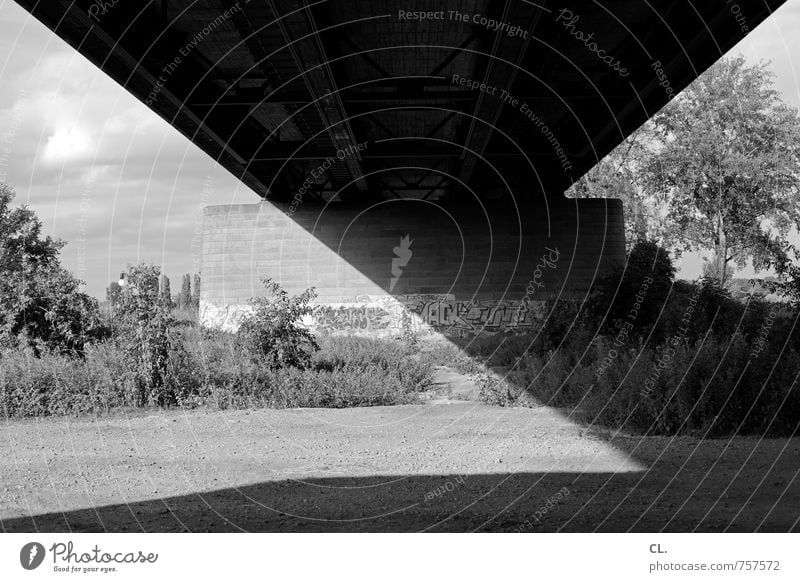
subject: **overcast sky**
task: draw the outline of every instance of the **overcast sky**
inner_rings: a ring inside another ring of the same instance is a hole
[[[0,179],[17,189],[17,203],[29,204],[43,221],[47,233],[70,242],[63,252],[64,265],[86,281],[88,291],[102,300],[108,282],[116,279],[127,263],[146,261],[159,264],[172,279],[173,291],[179,287],[181,273],[198,271],[199,224],[203,204],[252,203],[259,198],[197,148],[12,1],[0,0]],[[800,81],[794,66],[800,51],[800,0],[790,0],[733,50],[753,60],[770,59],[777,83],[786,100],[797,108],[800,104]],[[695,259],[686,265],[681,274],[692,277],[699,273],[699,263]]]

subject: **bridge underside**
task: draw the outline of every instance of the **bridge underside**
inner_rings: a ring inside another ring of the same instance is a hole
[[[212,322],[230,322],[246,297],[259,291],[258,278],[271,275],[292,290],[315,284],[327,306],[396,303],[438,315],[421,317],[431,324],[444,310],[460,327],[522,317],[490,309],[531,298],[527,290],[541,259],[559,245],[560,265],[546,268],[547,286],[535,287],[540,296],[567,290],[578,294],[624,255],[620,204],[563,200],[563,191],[773,11],[783,0],[735,3],[728,0],[619,0],[612,2],[477,0],[453,2],[378,0],[153,0],[143,3],[91,0],[16,0],[245,183],[264,200],[261,204],[210,209],[207,213],[203,299]],[[488,302],[479,316],[475,301]]]

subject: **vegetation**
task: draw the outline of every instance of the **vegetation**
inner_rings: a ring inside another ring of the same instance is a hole
[[[29,346],[37,353],[48,350],[81,354],[87,343],[104,336],[106,331],[100,323],[97,301],[80,291],[82,283],[60,265],[59,254],[65,242],[41,235],[42,224],[32,211],[25,207],[11,208],[15,194],[12,189],[0,183],[0,345],[13,346]]]
[[[169,279],[152,265],[131,266],[106,292],[110,308],[105,315],[58,260],[63,242],[41,235],[41,223],[28,208],[12,208],[13,191],[0,185],[0,406],[9,417],[106,412],[121,407],[205,406],[215,408],[368,406],[412,402],[429,384],[435,365],[446,365],[471,374],[483,370],[480,364],[502,368],[504,380],[485,374],[480,396],[488,403],[498,405],[546,405],[562,407],[591,425],[646,434],[718,436],[738,434],[793,435],[800,426],[800,345],[795,325],[800,307],[800,268],[792,264],[797,255],[787,236],[800,222],[797,177],[800,173],[800,135],[796,112],[781,101],[764,66],[749,67],[738,57],[719,62],[572,187],[575,196],[618,196],[625,201],[629,245],[626,266],[597,283],[585,301],[557,299],[549,306],[547,319],[536,333],[474,338],[453,344],[422,342],[408,314],[403,316],[401,339],[316,338],[303,323],[316,296],[313,288],[293,297],[270,279],[264,281],[268,296],[252,299],[252,310],[235,334],[200,329],[196,324],[201,279],[184,274],[179,295],[172,298]],[[704,277],[695,282],[677,281],[670,253],[707,248],[715,256]],[[731,265],[775,270],[776,277],[743,285],[733,279]],[[767,300],[775,292],[788,300],[784,303]]]
[[[732,264],[743,268],[749,261],[756,270],[773,270],[779,275],[786,271],[798,254],[788,237],[800,220],[800,200],[798,184],[800,173],[800,126],[796,110],[784,102],[775,88],[765,63],[749,67],[742,56],[718,61],[575,185],[570,192],[576,197],[621,196],[626,203],[626,221],[632,230],[628,235],[631,242],[644,238],[656,241],[677,253],[684,251],[709,251],[714,255],[707,273],[722,286],[731,278]]]
[[[704,436],[743,434],[792,435],[800,426],[800,332],[795,328],[798,312],[790,303],[769,302],[755,295],[739,302],[713,280],[676,281],[667,288],[656,284],[653,293],[631,293],[643,279],[669,281],[673,272],[668,262],[659,268],[660,276],[635,266],[621,275],[622,281],[604,280],[579,310],[587,314],[568,315],[576,324],[562,334],[563,320],[548,320],[539,334],[474,342],[464,349],[491,365],[509,367],[503,382],[486,379],[481,394],[486,402],[499,405],[546,405],[566,408],[588,424],[643,434],[693,434]],[[630,263],[653,251],[652,245],[636,245]],[[552,344],[553,329],[561,340],[557,346]],[[668,257],[666,250],[657,248],[659,256]],[[568,311],[555,306],[552,313]]]
[[[149,378],[147,365],[132,375],[131,360],[123,345],[108,341],[88,346],[85,358],[78,359],[49,351],[37,357],[28,349],[0,350],[0,408],[10,417],[40,416],[62,414],[105,413],[121,407],[138,407],[150,404],[190,407],[205,406],[216,409],[266,407],[344,407],[401,404],[415,401],[415,395],[428,385],[434,360],[406,350],[398,341],[360,338],[332,338],[322,341],[308,368],[271,368],[241,356],[236,337],[232,334],[203,332],[195,328],[184,328],[178,332],[185,351],[179,358],[172,354],[163,370],[164,379],[155,391],[141,392]]]
[[[320,349],[313,334],[302,325],[302,319],[312,313],[310,303],[316,296],[314,289],[309,289],[297,296],[292,297],[275,282],[265,278],[263,283],[270,296],[251,298],[252,313],[248,314],[241,323],[238,333],[239,343],[244,353],[255,361],[273,369],[288,367],[304,369],[310,365],[312,354]]]
[[[8,417],[16,417],[107,412],[120,407],[170,406],[251,407],[334,407],[365,406],[411,402],[429,383],[435,359],[398,341],[354,338],[326,338],[321,344],[300,322],[309,312],[313,289],[291,297],[276,282],[264,281],[272,296],[253,299],[253,311],[236,334],[203,330],[176,317],[192,305],[188,274],[178,302],[184,310],[176,309],[169,292],[169,280],[153,265],[130,266],[121,276],[124,284],[113,283],[107,291],[111,307],[105,327],[101,324],[96,302],[86,302],[91,311],[77,311],[84,296],[77,289],[80,284],[58,265],[57,256],[63,243],[39,236],[41,225],[32,213],[24,209],[13,211],[7,206],[14,194],[6,189],[0,219],[3,273],[3,343],[0,347],[0,406]],[[76,329],[94,320],[104,333],[80,335],[58,325],[66,321]],[[35,320],[38,311],[29,305],[52,311]],[[195,278],[194,289],[199,294],[199,277]],[[30,291],[46,288],[48,293]]]
[[[252,300],[253,309],[236,334],[211,331],[180,322],[158,268],[147,265],[130,266],[123,275],[125,284],[116,289],[107,331],[82,342],[80,351],[65,348],[47,328],[21,326],[17,339],[36,333],[39,340],[8,342],[0,350],[0,404],[9,417],[107,412],[120,407],[170,406],[223,408],[268,407],[342,407],[410,403],[429,385],[434,366],[449,365],[466,372],[477,372],[480,362],[507,369],[505,382],[487,378],[480,393],[486,402],[498,405],[547,405],[565,407],[589,424],[647,434],[794,434],[800,416],[800,351],[794,327],[796,312],[791,303],[774,304],[755,294],[738,300],[710,279],[691,283],[674,280],[674,269],[667,250],[644,240],[633,246],[625,268],[599,283],[585,302],[557,300],[541,330],[533,335],[508,335],[471,339],[460,347],[422,342],[408,327],[400,340],[326,337],[318,341],[301,322],[310,313],[313,288],[293,297],[271,280],[264,281],[269,296]],[[68,302],[78,287],[59,286],[66,298],[49,300],[50,309],[63,309],[51,321],[84,320]],[[55,242],[35,236],[17,256],[57,257]],[[4,265],[36,263],[31,259],[12,261],[5,245]],[[31,214],[25,214],[29,224],[39,226]]]
[[[757,269],[773,268],[782,273],[791,257],[787,252],[791,247],[787,237],[792,226],[800,221],[800,198],[798,194],[798,173],[800,169],[800,130],[796,110],[784,103],[772,85],[770,74],[761,66],[747,66],[743,57],[719,61],[652,119],[658,144],[643,173],[644,180],[654,193],[666,196],[671,225],[668,241],[687,250],[712,248],[716,272],[720,283],[724,283],[731,261],[743,268],[750,259]]]

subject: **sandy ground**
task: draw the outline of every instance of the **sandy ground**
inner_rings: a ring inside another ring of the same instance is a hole
[[[551,408],[501,409],[463,401],[436,400],[431,404],[339,410],[300,410],[131,412],[100,418],[7,421],[0,429],[0,521],[4,531],[709,531],[800,531],[800,439],[743,439],[703,441],[687,438],[615,436],[585,429]]]

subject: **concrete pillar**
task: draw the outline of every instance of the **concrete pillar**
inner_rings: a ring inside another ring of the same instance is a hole
[[[409,326],[421,332],[438,332],[447,336],[468,336],[511,329],[534,330],[546,313],[547,299],[559,295],[581,298],[594,280],[624,260],[624,227],[621,201],[610,199],[556,199],[523,208],[437,203],[415,200],[389,200],[366,207],[349,207],[341,203],[316,206],[306,203],[296,209],[271,202],[205,208],[202,259],[201,324],[234,330],[251,297],[264,294],[260,279],[270,276],[292,294],[314,286],[318,294],[316,315],[306,322],[319,333],[397,335]]]

